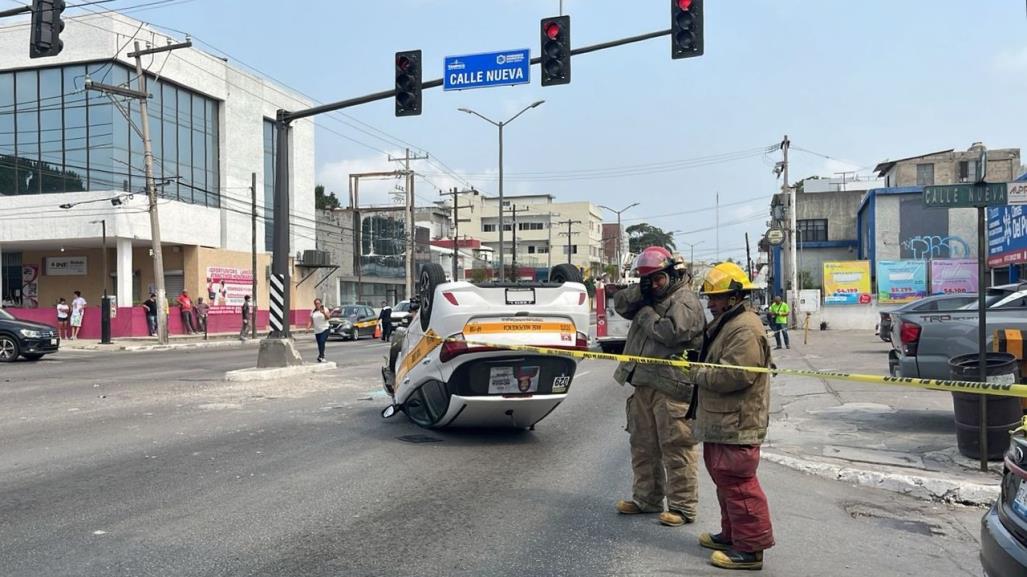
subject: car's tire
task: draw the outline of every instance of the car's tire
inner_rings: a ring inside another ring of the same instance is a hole
[[[7,335],[0,335],[0,362],[13,362],[20,356],[20,347],[18,342],[14,337]]]
[[[550,271],[549,276],[549,282],[561,284],[571,282],[581,283],[584,279],[579,269],[573,265],[568,263],[563,263],[554,266]]]
[[[444,269],[438,263],[430,263],[422,266],[419,277],[418,292],[420,299],[420,322],[422,330],[427,331],[430,325],[431,317],[436,289],[440,285],[446,282]]]
[[[37,353],[33,353],[31,354],[23,354],[22,357],[29,361],[37,361],[41,359],[44,355],[44,354]]]

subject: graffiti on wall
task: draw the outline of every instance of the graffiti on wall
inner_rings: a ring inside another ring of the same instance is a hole
[[[969,244],[965,240],[958,236],[922,235],[917,235],[901,241],[901,246],[903,250],[903,255],[913,259],[956,258],[962,258],[971,257]]]

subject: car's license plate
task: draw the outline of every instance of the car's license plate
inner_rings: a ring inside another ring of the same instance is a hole
[[[53,345],[57,345],[58,343],[58,339],[54,338],[50,339],[50,344]]]
[[[534,305],[536,302],[535,292],[534,288],[508,288],[505,292],[506,305]]]
[[[507,367],[491,367],[489,378],[489,394],[516,394],[533,393],[538,390],[540,367],[536,366],[524,367]]]
[[[1023,519],[1027,519],[1027,482],[1021,480],[1017,491],[1012,503],[1013,510]]]

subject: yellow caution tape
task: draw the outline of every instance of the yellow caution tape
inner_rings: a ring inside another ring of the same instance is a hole
[[[671,366],[686,369],[690,367],[703,367],[739,370],[774,375],[787,375],[878,384],[887,384],[943,391],[1020,397],[1027,398],[1027,384],[995,382],[984,382],[900,377],[828,371],[738,366],[712,363],[692,362],[685,359],[664,359],[621,354],[603,353],[570,349],[510,344],[502,344],[479,341],[463,341],[469,346],[478,346],[556,356],[563,356],[586,360],[610,360],[620,362],[634,362],[640,364]],[[435,341],[439,344],[447,340],[437,336],[429,337],[425,339]]]

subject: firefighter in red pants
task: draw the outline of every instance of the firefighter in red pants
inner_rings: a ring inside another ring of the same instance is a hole
[[[774,545],[767,499],[755,474],[760,460],[760,447],[766,436],[769,419],[769,378],[767,374],[717,367],[689,367],[686,378],[695,385],[689,413],[696,419],[693,429],[696,438],[703,442],[704,462],[716,488],[721,510],[721,531],[715,534],[702,533],[699,538],[700,546],[716,550],[711,557],[711,564],[726,569],[763,569],[763,551]],[[748,301],[749,292],[754,288],[744,271],[734,263],[720,263],[707,274],[702,290],[714,319],[706,331],[699,362],[715,364],[754,367],[770,367],[771,353],[764,326]]]

